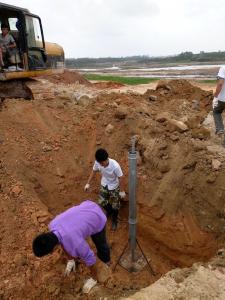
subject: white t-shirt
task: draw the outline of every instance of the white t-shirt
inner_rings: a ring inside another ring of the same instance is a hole
[[[119,185],[119,177],[123,176],[123,173],[120,166],[118,162],[113,159],[110,159],[109,157],[109,163],[107,167],[101,166],[96,160],[93,167],[93,171],[97,171],[101,172],[102,176],[101,181],[101,185],[105,187],[106,185],[108,188],[108,190],[112,190],[116,189]]]
[[[218,79],[223,79],[224,81],[224,83],[221,91],[218,96],[218,100],[224,102],[225,102],[225,65],[220,68],[217,78],[218,76]]]

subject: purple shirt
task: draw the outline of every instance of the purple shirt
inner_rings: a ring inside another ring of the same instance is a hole
[[[96,258],[93,252],[90,247],[86,241],[88,237],[101,231],[104,227],[106,223],[106,216],[98,205],[92,201],[87,200],[78,205],[73,207],[69,209],[57,216],[50,222],[49,227],[50,231],[54,233],[57,237],[60,243],[68,254],[73,257],[78,257],[82,259],[86,264],[88,266],[94,265],[96,262]]]

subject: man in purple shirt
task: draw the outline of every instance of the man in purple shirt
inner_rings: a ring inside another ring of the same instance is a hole
[[[37,257],[41,257],[52,252],[57,245],[61,245],[64,250],[70,259],[67,264],[65,275],[69,275],[72,270],[75,270],[75,262],[73,258],[79,258],[87,264],[94,273],[93,268],[96,262],[96,258],[86,240],[90,236],[96,247],[98,257],[103,263],[110,264],[110,250],[106,240],[105,228],[106,222],[106,216],[98,205],[92,201],[86,200],[80,204],[69,209],[55,217],[49,224],[49,232],[38,235],[33,242],[33,252]]]

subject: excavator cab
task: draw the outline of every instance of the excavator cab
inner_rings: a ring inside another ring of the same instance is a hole
[[[6,24],[10,30],[10,33],[15,41],[16,47],[9,55],[5,55],[4,60],[4,67],[0,72],[0,81],[5,81],[13,79],[25,78],[61,73],[64,71],[64,52],[61,46],[51,43],[47,43],[45,42],[42,24],[40,17],[31,13],[26,9],[6,4],[0,3],[0,24]],[[0,47],[1,45],[1,35],[0,37]]]

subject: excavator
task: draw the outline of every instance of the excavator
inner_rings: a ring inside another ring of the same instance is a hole
[[[0,69],[0,99],[9,98],[18,98],[33,99],[32,90],[27,85],[27,81],[28,79],[44,75],[59,74],[64,72],[64,52],[62,47],[58,44],[46,42],[44,38],[44,33],[40,17],[32,13],[27,9],[5,4],[0,2],[0,24],[6,24],[16,44],[16,48],[9,55],[5,55],[4,60],[4,67]],[[1,46],[1,33],[0,35],[0,48]]]

